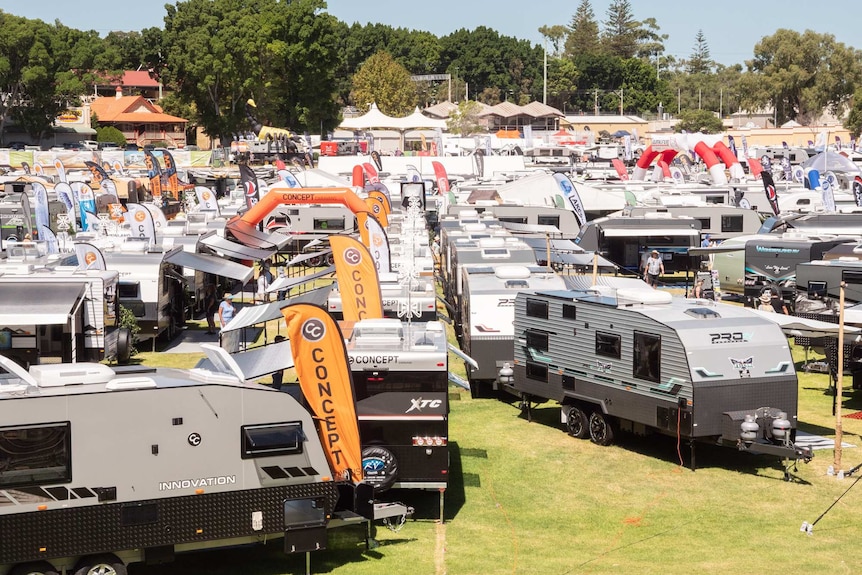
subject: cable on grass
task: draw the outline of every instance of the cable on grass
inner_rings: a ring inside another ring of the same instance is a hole
[[[858,476],[854,481],[824,512],[811,523],[804,521],[801,526],[800,531],[810,536],[813,535],[813,527],[857,484],[862,478],[862,476]]]
[[[513,559],[512,572],[513,574],[517,572],[518,548],[518,542],[514,527],[506,512],[505,508],[498,501],[491,482],[486,479],[485,482],[486,482],[493,501],[496,508],[500,509],[510,530],[514,555]]]

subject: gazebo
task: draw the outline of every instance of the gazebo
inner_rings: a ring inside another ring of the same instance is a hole
[[[367,113],[357,117],[345,119],[338,128],[346,130],[360,130],[387,129],[399,132],[401,149],[404,148],[405,133],[410,131],[424,129],[446,129],[446,121],[428,117],[421,113],[417,106],[412,114],[404,117],[391,117],[380,111],[376,103],[372,103]]]

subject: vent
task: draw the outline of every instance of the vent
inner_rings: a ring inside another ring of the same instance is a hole
[[[72,385],[106,383],[116,377],[115,372],[106,365],[94,363],[77,363],[75,364],[41,364],[31,366],[29,371],[31,376],[36,380],[38,387],[58,387]]]

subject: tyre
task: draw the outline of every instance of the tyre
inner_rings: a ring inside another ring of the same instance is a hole
[[[43,561],[30,563],[19,565],[10,571],[10,575],[58,575],[58,572],[50,563]]]
[[[124,563],[114,555],[100,555],[98,556],[85,557],[78,565],[73,575],[127,575],[127,569]]]
[[[398,471],[397,460],[390,450],[380,446],[370,446],[362,449],[362,464],[364,481],[375,486],[377,493],[389,489],[394,483],[396,479]]]
[[[590,428],[587,416],[583,410],[577,406],[571,406],[567,414],[565,423],[567,432],[574,437],[581,439],[585,439],[590,437]]]
[[[599,445],[606,446],[611,445],[614,440],[614,433],[611,425],[606,416],[599,412],[591,412],[589,419],[589,434],[591,441]]]

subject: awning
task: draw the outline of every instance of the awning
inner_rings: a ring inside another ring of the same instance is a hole
[[[695,236],[699,238],[701,233],[700,230],[692,228],[602,228],[602,232],[605,237],[617,237],[666,236]]]
[[[249,350],[231,354],[231,358],[236,362],[245,380],[252,380],[280,370],[291,368],[294,364],[289,339],[285,341],[257,347]],[[216,365],[207,358],[201,360],[195,367],[213,371],[217,371]]]
[[[241,220],[232,220],[227,223],[225,228],[231,232],[236,238],[240,242],[248,247],[265,250],[279,250],[291,241],[292,237],[276,232],[261,232],[256,227]]]
[[[291,266],[308,260],[317,257],[322,257],[332,252],[333,251],[329,249],[308,253],[300,254],[296,256],[284,265],[290,267]]]
[[[278,251],[274,249],[261,249],[248,246],[226,239],[214,233],[201,238],[200,243],[226,256],[238,259],[255,260],[267,260]]]
[[[556,226],[551,225],[529,224],[501,221],[501,226],[513,232],[528,233],[560,234],[563,232]]]
[[[780,313],[751,309],[754,313],[771,321],[779,325],[787,337],[837,337],[841,331],[841,327],[838,323],[834,323],[794,316],[787,315]],[[860,333],[862,329],[844,324],[843,332],[845,336],[855,336]]]
[[[3,285],[0,296],[0,326],[43,325],[63,325],[67,324],[79,301],[83,298],[86,287],[83,283],[35,283],[8,283]]]
[[[221,331],[232,331],[283,318],[282,308],[297,303],[310,303],[320,306],[324,306],[332,289],[332,285],[302,293],[289,299],[275,302],[241,307],[231,322]]]
[[[588,290],[598,286],[619,289],[642,289],[648,286],[643,280],[636,278],[617,276],[597,275],[594,283],[594,277],[590,274],[576,276],[568,275],[562,276],[568,290]]]
[[[335,273],[335,265],[328,267],[321,271],[311,274],[287,277],[279,277],[274,280],[266,290],[267,293],[271,293],[292,288],[292,287]]]
[[[595,256],[593,253],[563,253],[551,251],[551,262],[583,267],[591,267],[595,264],[593,259],[597,257],[597,267],[604,268],[618,269],[617,265],[601,256]],[[547,259],[547,252],[536,247],[535,251],[537,259],[542,260]]]
[[[254,268],[242,265],[236,262],[209,255],[191,253],[182,250],[178,250],[168,254],[164,258],[166,262],[203,272],[232,279],[238,280],[244,283],[248,281],[253,276]]]
[[[551,250],[564,251],[576,253],[583,253],[585,250],[576,244],[572,240],[566,239],[551,239],[531,237],[518,238],[525,243],[536,249],[547,249],[549,242]]]

